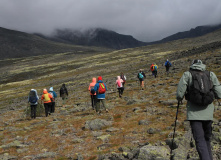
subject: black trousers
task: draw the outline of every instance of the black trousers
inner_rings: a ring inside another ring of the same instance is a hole
[[[118,88],[119,96],[120,98],[123,94],[124,88],[122,87],[120,88]]]
[[[171,67],[166,67],[166,72],[169,72],[169,68]]]
[[[196,144],[196,148],[200,158],[200,160],[212,160],[212,154],[210,141],[212,133],[212,124],[213,122],[209,120],[210,121],[203,121],[191,120],[190,123],[194,139]]]
[[[55,102],[51,102],[51,111],[49,112],[54,113],[55,111]]]
[[[157,71],[152,71],[152,75],[155,76],[155,79],[157,75]]]
[[[37,105],[31,105],[31,118],[35,118],[34,119],[36,118],[36,111]]]
[[[96,95],[91,95],[91,100],[92,108],[95,109],[96,101]]]
[[[45,111],[45,113],[46,117],[47,117],[51,110],[51,107],[52,103],[44,103]]]

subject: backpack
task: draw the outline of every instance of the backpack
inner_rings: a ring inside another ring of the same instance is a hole
[[[36,103],[38,101],[35,91],[31,90],[33,91],[30,91],[29,96],[29,102],[32,103]]]
[[[91,86],[90,88],[90,92],[93,96],[95,93],[94,86]]]
[[[192,76],[192,82],[193,82],[192,86],[190,86],[186,95],[185,94],[185,98],[191,102],[192,103],[201,106],[206,106],[212,103],[214,99],[214,94],[212,90],[213,85],[210,79],[210,72],[208,71],[198,71],[190,70],[190,72]]]
[[[62,87],[60,89],[60,94],[64,94],[65,93],[65,89],[66,88]]]
[[[49,93],[45,93],[47,94],[44,94],[44,102],[47,102],[51,100],[49,96]]]
[[[139,79],[142,79],[144,77],[142,73],[140,71],[138,75]]]
[[[98,93],[101,94],[105,93],[106,91],[106,89],[104,83],[99,83]]]
[[[53,91],[49,91],[49,95],[50,93],[54,99],[54,95]]]
[[[157,71],[157,65],[154,65],[153,68],[154,71]]]
[[[166,66],[167,68],[171,67],[171,65],[169,61],[167,61]]]
[[[125,82],[126,80],[126,76],[122,75],[120,76],[123,81]]]

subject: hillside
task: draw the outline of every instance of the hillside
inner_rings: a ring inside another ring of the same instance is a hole
[[[199,26],[188,31],[180,32],[174,34],[170,36],[166,37],[159,41],[155,42],[152,43],[163,43],[175,40],[188,38],[192,38],[202,36],[204,35],[215,31],[221,29],[221,24],[217,25],[211,25],[203,26]]]
[[[207,65],[207,69],[214,71],[221,82],[221,30],[217,31],[197,38],[179,40],[166,43],[127,49],[103,53],[98,53],[76,54],[60,53],[53,56],[39,56],[5,60],[1,60],[0,72],[2,73],[0,96],[0,106],[1,110],[0,119],[0,158],[17,159],[80,159],[93,160],[97,159],[101,160],[110,159],[154,159],[169,159],[169,152],[170,150],[177,104],[175,98],[175,94],[178,82],[184,71],[188,70],[188,68],[193,59],[199,58]],[[69,90],[69,98],[67,104],[63,108],[60,96],[56,101],[56,112],[48,117],[40,116],[32,121],[25,113],[27,110],[27,95],[31,88],[36,88],[40,97],[43,88],[48,88],[52,86],[57,93],[64,82]],[[188,124],[185,120],[186,116],[185,101],[180,107],[176,135],[174,155],[174,160],[189,159],[198,159],[195,148],[191,148],[189,144],[191,137]],[[88,86],[91,81],[92,77],[97,77],[101,75],[108,88],[106,96],[106,102],[110,112],[98,115],[92,110],[88,90]],[[214,159],[219,160],[221,155],[220,138],[220,134],[221,108],[215,100],[216,111],[214,117],[214,134],[212,141]],[[127,80],[123,97],[119,99],[115,84],[116,78],[121,72],[125,73]],[[143,68],[147,77],[145,80],[145,90],[140,90],[136,76],[140,68]],[[149,68],[152,62],[158,63],[159,69],[157,78],[152,77]],[[165,69],[163,65],[167,58],[172,62],[173,66],[169,75],[165,75]]]
[[[89,51],[90,53],[97,52],[105,52],[111,50],[109,49],[94,47],[90,47],[73,45],[51,41],[44,38],[39,37],[39,36],[22,32],[7,29],[3,28],[0,27],[0,44],[1,42],[0,49],[0,59],[11,58],[19,58],[23,57],[36,56],[48,54],[65,53],[70,52],[68,53],[76,54],[80,52],[88,53]]]

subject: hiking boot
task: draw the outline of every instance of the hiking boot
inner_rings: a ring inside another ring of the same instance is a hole
[[[96,111],[97,115],[101,115],[101,111]]]

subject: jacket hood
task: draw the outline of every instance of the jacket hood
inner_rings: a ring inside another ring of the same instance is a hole
[[[45,90],[44,88],[43,93],[44,94],[48,93],[46,88]]]
[[[31,89],[31,91],[33,91],[38,92],[34,89]]]
[[[196,64],[192,64],[190,67],[190,69],[198,70],[202,71],[205,71],[206,69],[206,65],[205,65],[201,63],[194,63]]]
[[[96,83],[96,78],[94,76],[92,79],[92,83]]]
[[[102,77],[100,75],[98,78],[98,82],[100,79],[102,82]]]
[[[49,91],[53,91],[53,87],[50,87]]]
[[[98,83],[103,83],[103,81],[101,80],[99,80]]]

